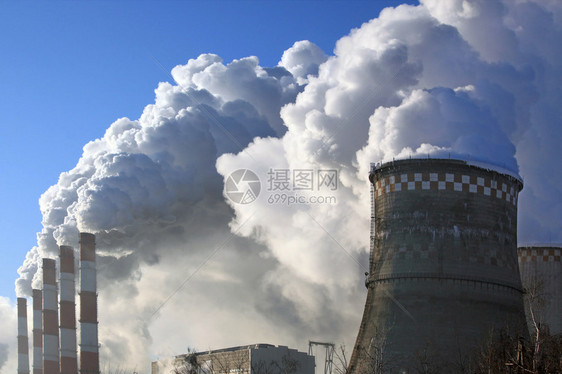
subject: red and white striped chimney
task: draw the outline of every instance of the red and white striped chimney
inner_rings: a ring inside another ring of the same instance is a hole
[[[75,278],[74,251],[72,247],[68,246],[60,246],[60,374],[77,374],[76,327],[75,300]]]
[[[27,316],[27,298],[17,298],[18,324],[18,373],[21,374],[29,374],[29,354],[28,339]]]
[[[80,294],[80,320],[81,330],[80,353],[80,374],[99,374],[99,354],[98,335],[96,274],[95,263],[95,235],[88,233],[80,233],[80,271],[81,279],[80,283],[81,287]]]
[[[43,348],[42,350],[43,344],[42,311],[42,291],[38,289],[32,289],[33,305],[33,370],[33,374],[43,374]]]
[[[43,337],[43,347],[44,351],[43,360],[43,374],[59,374],[59,337],[57,292],[56,277],[56,260],[43,258],[43,326],[44,330]]]

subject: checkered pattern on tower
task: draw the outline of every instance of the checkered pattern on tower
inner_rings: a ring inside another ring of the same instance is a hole
[[[518,193],[514,186],[491,178],[481,177],[473,175],[469,175],[450,173],[409,173],[395,176],[390,176],[375,182],[375,196],[378,197],[387,193],[396,192],[418,190],[442,190],[473,193],[488,196],[492,196],[512,203],[516,206]]]
[[[550,262],[561,262],[562,254],[562,249],[558,248],[519,248],[518,253],[519,261],[523,263],[526,262],[533,262],[537,261]]]

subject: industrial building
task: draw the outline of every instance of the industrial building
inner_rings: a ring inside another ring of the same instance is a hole
[[[530,332],[533,333],[535,329],[530,313],[530,307],[532,307],[536,322],[547,328],[552,335],[562,334],[562,246],[554,246],[551,244],[527,246],[518,248],[518,258],[522,281],[523,286],[527,294],[525,298],[525,309]]]
[[[495,167],[463,161],[428,158],[396,161],[372,166],[370,174],[372,204],[369,271],[366,281],[368,292],[363,316],[348,370],[348,374],[360,374],[376,372],[412,372],[420,360],[429,361],[453,374],[455,364],[472,354],[493,329],[506,329],[515,336],[526,338],[535,330],[528,312],[532,306],[536,320],[553,335],[562,333],[562,246],[538,245],[517,247],[517,202],[523,183],[518,176]],[[99,359],[95,235],[80,233],[80,351],[77,352],[74,248],[60,245],[59,274],[57,285],[57,261],[43,258],[43,287],[33,290],[33,352],[33,374],[100,374]],[[315,374],[315,357],[281,345],[255,344],[175,356],[171,363],[152,362],[152,374]],[[18,374],[30,374],[30,362],[27,313],[27,299],[18,297]],[[531,292],[541,300],[535,304],[528,304]]]
[[[152,363],[152,374],[168,374],[172,371],[181,374],[229,374],[233,373],[260,374],[314,374],[315,366],[314,356],[283,346],[276,346],[268,344],[253,344],[255,345],[242,346],[176,356],[173,360],[171,368],[166,368],[162,362],[157,361]]]
[[[95,253],[95,236],[88,233],[80,233],[80,324],[81,328],[80,349],[80,363],[78,367],[75,300],[76,291],[75,278],[74,248],[67,246],[60,246],[60,263],[59,280],[57,285],[57,263],[55,259],[44,258],[42,262],[43,281],[41,289],[32,289],[33,311],[33,374],[76,374],[79,368],[81,374],[99,374],[99,353],[97,317],[97,295]],[[18,374],[29,374],[29,354],[27,328],[26,298],[18,298]]]
[[[414,370],[419,361],[429,361],[454,373],[454,365],[470,354],[488,335],[491,329],[507,328],[513,334],[526,334],[522,287],[517,260],[517,198],[523,184],[517,176],[494,167],[457,160],[427,159],[412,159],[373,165],[370,174],[372,186],[372,222],[370,268],[366,283],[368,291],[364,312],[349,368],[351,374],[371,372],[377,368],[395,372],[408,372]]]

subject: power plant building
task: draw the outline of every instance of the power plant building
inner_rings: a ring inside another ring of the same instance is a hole
[[[152,362],[152,374],[186,373],[211,374],[229,374],[233,373],[246,374],[314,374],[315,367],[314,356],[283,346],[276,346],[268,344],[256,344],[247,346],[242,346],[197,353],[180,355],[175,357],[172,364],[173,368],[166,368],[162,362]]]
[[[488,167],[457,160],[425,159],[412,159],[392,162],[372,167],[370,174],[373,201],[370,268],[366,282],[368,293],[363,316],[349,367],[351,374],[373,372],[377,367],[393,372],[410,372],[420,358],[424,356],[443,368],[471,354],[473,349],[489,334],[491,328],[504,329],[526,335],[522,290],[517,258],[517,199],[523,183],[517,176]]]
[[[519,176],[492,166],[457,160],[427,158],[395,161],[371,166],[369,178],[372,186],[371,243],[369,271],[366,281],[368,292],[363,315],[347,374],[366,374],[383,371],[393,373],[411,372],[422,357],[445,371],[455,373],[454,365],[471,356],[492,330],[504,329],[515,336],[526,338],[533,329],[523,295],[532,291],[541,298],[540,307],[535,310],[538,322],[554,335],[562,333],[562,247],[550,245],[517,247],[517,201],[523,184]],[[100,374],[95,235],[80,232],[80,345],[77,353],[74,248],[60,246],[59,286],[56,281],[56,260],[43,258],[43,290],[33,289],[33,374]],[[255,344],[175,356],[170,366],[160,361],[152,362],[152,374],[315,374],[315,356],[283,346]],[[26,298],[18,298],[18,374],[30,374]]]
[[[33,374],[76,374],[79,370],[80,374],[99,374],[99,353],[97,317],[97,296],[95,255],[95,236],[88,233],[80,233],[81,252],[80,257],[81,262],[80,271],[81,275],[80,290],[81,303],[80,316],[81,333],[80,342],[80,369],[78,369],[77,358],[75,283],[75,272],[74,249],[69,246],[60,246],[60,260],[59,283],[57,285],[57,264],[55,259],[42,258],[42,289],[32,289],[33,313]],[[29,354],[27,326],[27,298],[18,298],[18,374],[30,374],[29,365]]]
[[[518,248],[518,254],[519,264],[523,286],[527,293],[527,297],[525,298],[527,319],[530,330],[533,332],[535,328],[530,315],[529,302],[531,302],[536,321],[544,327],[546,326],[552,335],[562,334],[562,247],[550,245],[544,245],[526,246]]]

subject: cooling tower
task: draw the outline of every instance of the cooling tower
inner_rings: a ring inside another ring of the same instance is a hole
[[[526,291],[527,289],[526,308],[530,330],[534,330],[530,317],[529,308],[529,299],[533,297],[537,297],[533,303],[533,313],[538,323],[548,326],[550,333],[553,335],[562,333],[562,264],[561,259],[562,251],[562,247],[549,245],[537,245],[535,246],[520,247],[518,250],[519,264],[523,286]]]
[[[351,374],[373,372],[375,366],[383,367],[390,372],[411,372],[425,361],[455,373],[454,367],[489,335],[491,328],[508,328],[510,332],[526,334],[521,282],[517,262],[517,197],[523,182],[513,176],[458,160],[416,159],[398,161],[372,167],[370,177],[373,188],[373,226],[369,273],[366,282],[368,293],[363,316],[349,367]]]
[[[95,258],[95,235],[88,233],[80,233],[80,273],[81,279],[80,283],[81,287],[80,294],[80,323],[81,329],[80,352],[80,374],[99,374],[99,356],[97,314],[97,300]]]
[[[76,329],[75,300],[75,275],[74,252],[72,247],[68,246],[60,246],[60,374],[77,374]]]
[[[42,308],[42,291],[38,289],[32,289],[33,309],[33,374],[43,374],[43,356],[43,347]]]
[[[59,374],[59,329],[58,309],[57,296],[56,273],[56,260],[43,258],[43,263],[43,347],[44,351],[43,356],[43,374]]]
[[[18,324],[18,338],[17,336],[18,344],[18,374],[29,374],[29,355],[28,338],[27,315],[27,302],[26,298],[17,298]]]

